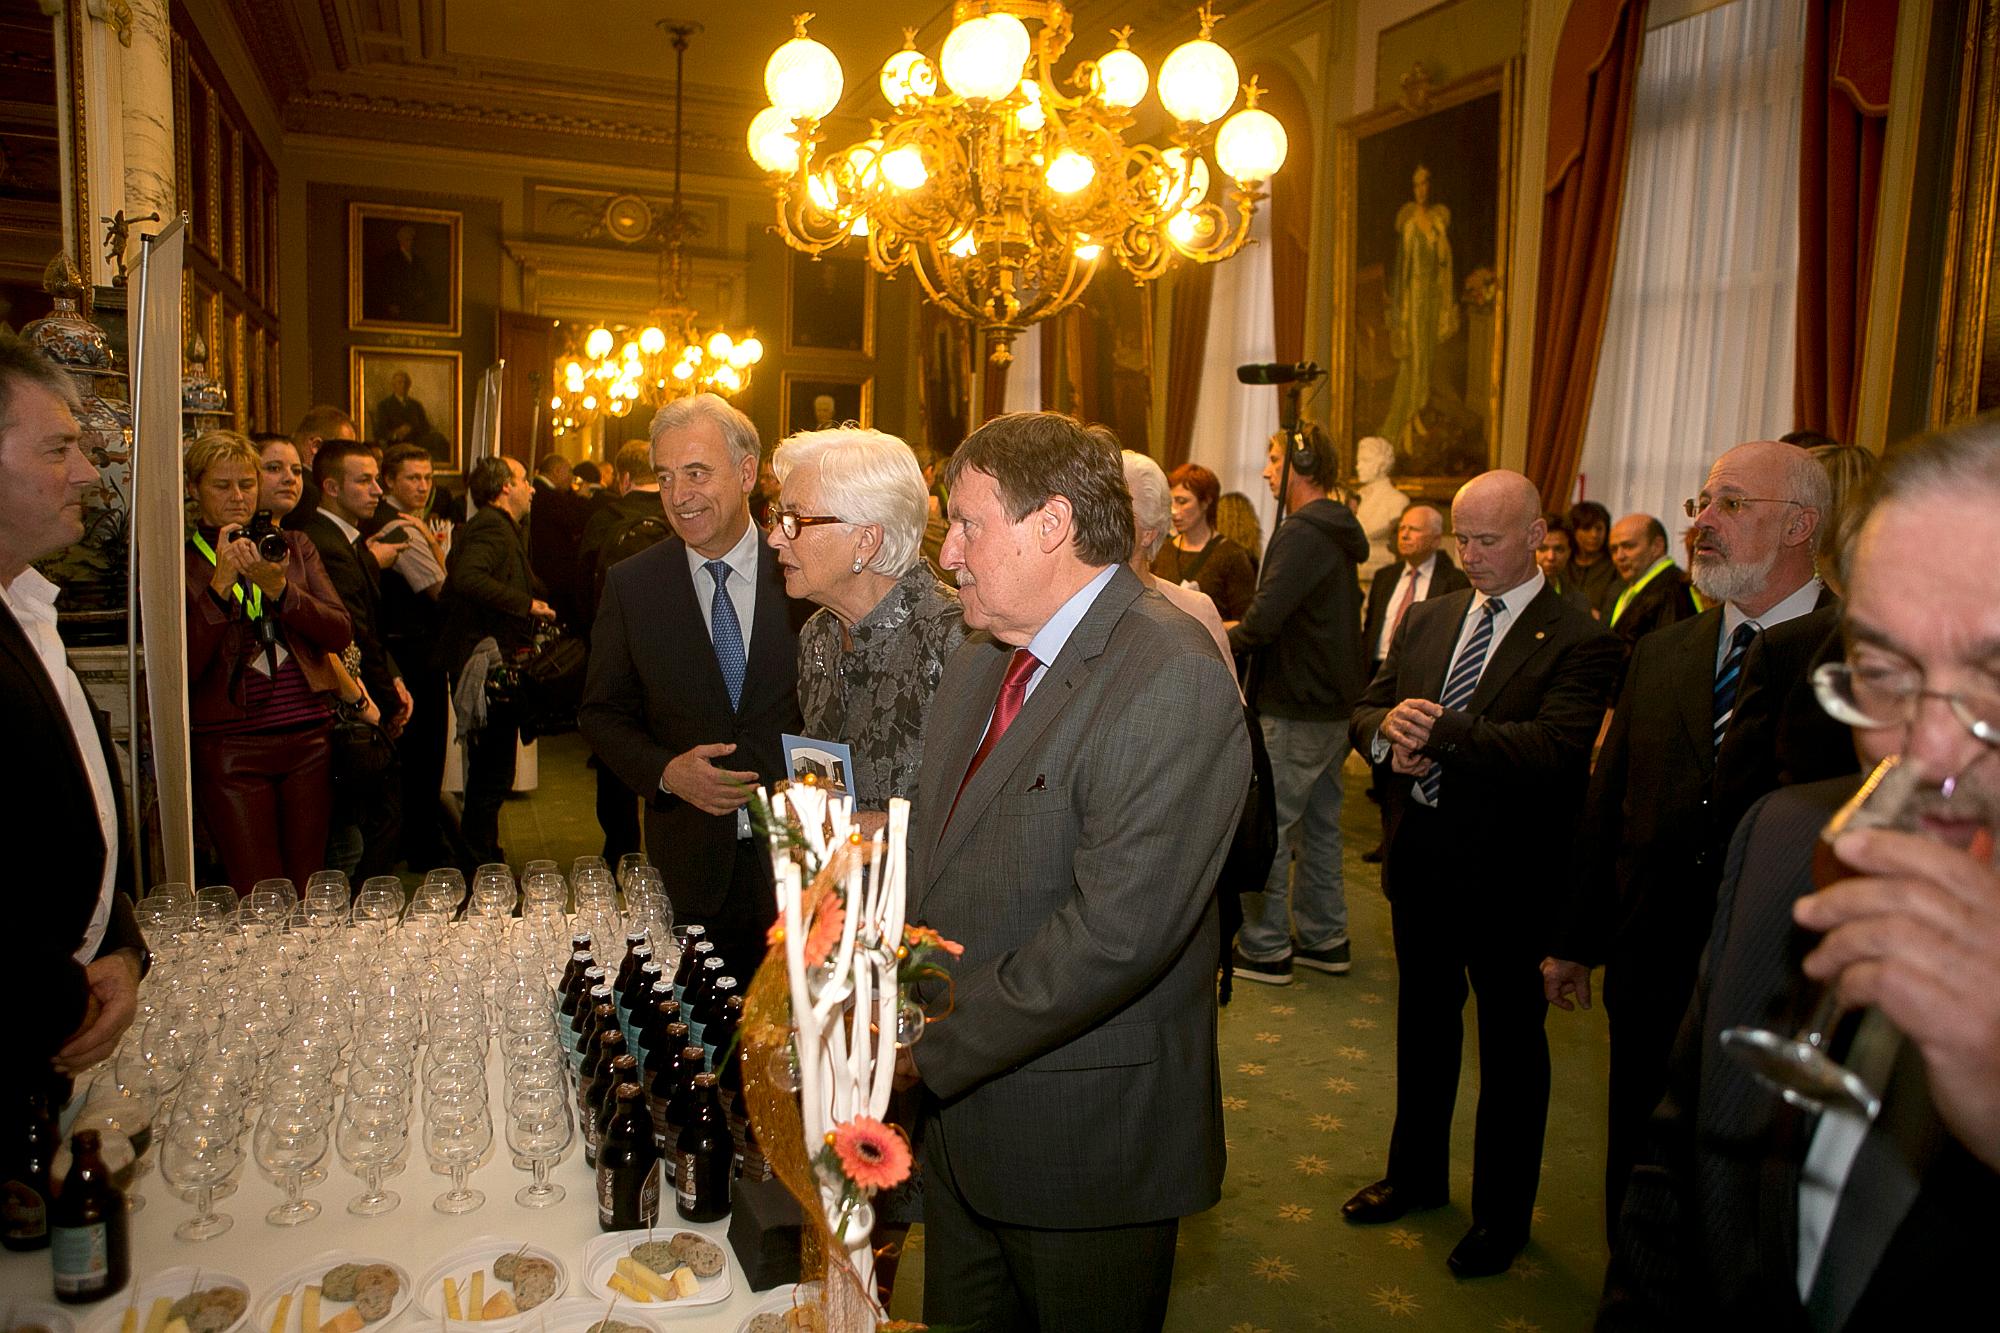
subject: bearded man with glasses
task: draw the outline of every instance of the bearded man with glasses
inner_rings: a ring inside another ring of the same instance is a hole
[[[1692,582],[1712,604],[1707,612],[1664,626],[1638,641],[1592,777],[1574,854],[1568,902],[1556,917],[1549,955],[1542,964],[1545,997],[1563,1010],[1591,1003],[1591,969],[1602,964],[1611,1043],[1606,1188],[1606,1227],[1614,1233],[1623,1192],[1647,1117],[1660,1099],[1673,1040],[1691,993],[1732,823],[1717,819],[1717,783],[1742,787],[1724,771],[1745,657],[1761,632],[1833,600],[1814,574],[1818,526],[1827,505],[1827,476],[1804,448],[1767,440],[1737,446],[1716,459],[1698,496],[1684,506],[1694,519]]]
[[[1841,612],[1841,658],[1813,672],[1817,696],[1870,765],[1894,754],[1919,780],[1910,831],[1881,828],[1845,833],[1827,847],[1832,874],[1815,877],[1822,828],[1858,785],[1853,776],[1779,790],[1750,808],[1731,845],[1699,981],[1672,1056],[1666,1094],[1652,1118],[1627,1192],[1599,1329],[1953,1327],[1990,1286],[1991,1220],[2000,1205],[2000,884],[1992,849],[2000,819],[2000,603],[1991,583],[2000,553],[2000,428],[1989,420],[1909,443],[1891,454],[1870,486],[1857,536],[1840,564],[1849,596]],[[1833,1027],[1826,1053],[1862,1076],[1880,1105],[1872,1116],[1834,1106],[1814,1117],[1792,1105],[1719,1048],[1720,1033],[1740,1024],[1789,1031],[1829,987],[1852,1019]],[[1941,564],[1928,556],[1931,532],[1953,529],[1961,558]]]

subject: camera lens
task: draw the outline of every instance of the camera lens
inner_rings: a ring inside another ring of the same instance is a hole
[[[257,548],[260,555],[265,561],[274,563],[283,559],[289,550],[283,534],[275,532],[266,532],[257,538]]]

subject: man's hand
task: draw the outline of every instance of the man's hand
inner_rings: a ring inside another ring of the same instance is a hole
[[[410,716],[413,706],[412,698],[402,678],[396,677],[391,681],[397,700],[397,707],[381,724],[390,738],[394,739],[399,735]]]
[[[56,1054],[52,1062],[59,1073],[71,1076],[108,1057],[136,1014],[136,997],[140,969],[138,956],[132,949],[120,950],[89,963],[85,968],[90,997],[83,1023]]]
[[[897,1046],[895,1061],[895,1072],[892,1080],[894,1088],[898,1090],[905,1090],[920,1083],[922,1078],[914,1057],[914,1048],[909,1046]]]
[[[1406,776],[1421,777],[1428,773],[1433,766],[1433,760],[1401,745],[1393,745],[1391,749],[1390,762],[1392,771]]]
[[[556,612],[548,603],[540,599],[531,599],[529,614],[534,618],[553,621],[556,617]]]
[[[758,776],[755,771],[739,771],[720,768],[710,761],[733,753],[737,747],[732,743],[713,743],[694,747],[670,760],[663,772],[662,785],[673,795],[707,813],[714,815],[728,814],[745,805]]]
[[[211,580],[211,586],[217,596],[226,600],[239,580],[248,577],[248,570],[260,560],[255,545],[246,539],[238,536],[244,525],[228,524],[219,529],[215,543],[215,572]]]
[[[1591,969],[1579,963],[1547,956],[1540,964],[1545,998],[1548,1003],[1565,1011],[1572,1011],[1578,1004],[1585,1010],[1591,1009]]]
[[[387,541],[377,537],[372,537],[366,540],[367,549],[379,568],[385,570],[391,567],[401,552],[401,543]]]
[[[1859,874],[1797,901],[1793,916],[1800,925],[1824,934],[1803,964],[1807,974],[1834,987],[1848,1007],[1877,1006],[1921,1051],[1937,1111],[1953,1135],[1989,1167],[2000,1168],[2000,874],[1992,865],[1993,834],[1981,829],[1968,852],[1915,833],[1872,830],[1845,834],[1833,844],[1839,859]]]
[[[1443,707],[1434,701],[1411,698],[1398,703],[1385,717],[1380,729],[1382,735],[1394,745],[1412,751],[1420,749],[1428,743],[1435,720],[1443,714]]]

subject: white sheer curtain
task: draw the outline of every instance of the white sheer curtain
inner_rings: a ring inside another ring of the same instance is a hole
[[[1687,525],[1678,504],[1698,492],[1709,463],[1732,444],[1783,434],[1792,418],[1797,267],[1796,199],[1805,0],[1735,0],[1727,5],[1650,32],[1642,54],[1615,268],[1581,465],[1584,494],[1619,514],[1650,512],[1677,534]]]
[[[1042,407],[1042,336],[1040,324],[1033,324],[1015,338],[1011,349],[1014,358],[1008,369],[1004,395],[1004,412],[1040,411]]]
[[[1219,478],[1223,492],[1240,491],[1250,499],[1257,511],[1266,541],[1277,509],[1262,476],[1270,435],[1278,429],[1278,392],[1274,387],[1242,385],[1233,374],[1238,364],[1276,360],[1270,236],[1270,208],[1260,206],[1252,222],[1252,244],[1215,268],[1202,377],[1191,441],[1190,460],[1210,468]]]

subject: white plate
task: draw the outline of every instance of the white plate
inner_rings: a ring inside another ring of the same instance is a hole
[[[77,1333],[77,1325],[70,1312],[59,1305],[46,1301],[11,1298],[0,1299],[0,1314],[4,1314],[9,1321],[6,1328],[18,1328],[32,1325],[42,1327],[52,1333]]]
[[[427,1322],[444,1325],[449,1330],[482,1329],[495,1333],[517,1327],[522,1319],[539,1311],[542,1305],[522,1314],[493,1320],[443,1320],[443,1280],[449,1276],[465,1284],[476,1269],[486,1274],[485,1295],[489,1297],[497,1290],[512,1290],[511,1284],[499,1282],[492,1274],[492,1262],[501,1257],[517,1253],[546,1260],[556,1267],[556,1289],[549,1301],[562,1297],[568,1286],[567,1266],[552,1250],[531,1242],[524,1246],[520,1237],[482,1236],[447,1253],[419,1279],[412,1304]]]
[[[535,1333],[583,1333],[604,1318],[609,1303],[581,1296],[572,1296],[552,1301],[530,1312]],[[661,1324],[641,1308],[622,1298],[610,1315],[614,1321],[630,1324],[652,1333],[661,1333]]]
[[[295,1296],[287,1313],[287,1327],[279,1333],[292,1333],[301,1316],[303,1289],[308,1285],[317,1285],[329,1270],[345,1262],[363,1265],[380,1264],[391,1268],[397,1275],[400,1285],[387,1315],[365,1326],[386,1325],[397,1318],[412,1299],[414,1286],[407,1270],[387,1259],[357,1251],[336,1249],[322,1252],[311,1262],[300,1266],[276,1280],[256,1307],[252,1333],[270,1333],[271,1320],[282,1297],[289,1293]],[[321,1295],[321,1324],[348,1309],[352,1302],[336,1301]],[[316,1333],[299,1327],[298,1333]]]
[[[654,1227],[650,1234],[655,1240],[668,1241],[684,1230],[717,1244],[724,1251],[724,1267],[713,1277],[697,1278],[698,1288],[695,1294],[674,1301],[635,1305],[620,1297],[620,1308],[651,1314],[670,1314],[678,1311],[710,1306],[727,1299],[733,1289],[726,1237],[714,1235],[690,1225]],[[614,1294],[608,1285],[618,1261],[647,1240],[649,1233],[643,1230],[604,1233],[586,1245],[580,1272],[584,1287],[591,1296],[607,1303]]]
[[[799,1289],[799,1284],[784,1284],[764,1294],[759,1301],[746,1315],[736,1333],[747,1333],[751,1323],[758,1315],[769,1313],[781,1314],[793,1308],[795,1295]]]
[[[181,1265],[160,1270],[134,1282],[124,1291],[101,1303],[86,1326],[87,1333],[119,1333],[127,1308],[136,1308],[138,1327],[143,1330],[153,1302],[161,1296],[175,1302],[195,1291],[220,1286],[233,1287],[245,1294],[245,1313],[222,1333],[234,1333],[244,1327],[250,1310],[249,1286],[241,1279],[208,1266]]]

